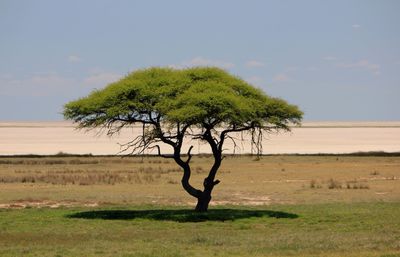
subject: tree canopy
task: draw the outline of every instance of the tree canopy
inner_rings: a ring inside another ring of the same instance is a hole
[[[290,124],[300,124],[303,113],[294,105],[289,104],[284,100],[268,96],[261,90],[254,87],[240,78],[232,75],[221,69],[213,67],[199,67],[180,69],[155,67],[132,72],[120,80],[92,93],[86,97],[67,103],[64,108],[64,118],[75,121],[80,128],[104,128],[111,135],[121,130],[124,126],[138,123],[143,125],[143,133],[125,145],[125,150],[131,149],[133,153],[143,153],[146,149],[157,148],[160,156],[173,158],[183,169],[182,185],[189,194],[198,198],[209,191],[207,206],[210,199],[212,187],[218,183],[215,179],[215,175],[222,161],[223,144],[232,132],[250,131],[255,145],[260,146],[260,139],[263,132],[269,132],[273,130],[290,130]],[[203,191],[194,188],[189,184],[190,172],[191,147],[187,153],[187,160],[182,159],[181,151],[183,140],[188,137],[205,141],[210,145],[215,161],[209,175],[205,180]],[[157,143],[164,143],[170,145],[175,153],[169,157],[161,153]],[[261,148],[257,147],[260,154]]]

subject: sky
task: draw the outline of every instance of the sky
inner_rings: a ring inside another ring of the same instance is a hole
[[[333,120],[338,121],[371,121],[400,120],[400,1],[347,0],[315,1],[278,0],[274,1],[260,0],[202,0],[136,1],[108,0],[67,0],[0,0],[0,121],[33,121],[62,120],[62,108],[65,103],[86,95],[95,89],[100,89],[137,69],[155,66],[168,66],[178,68],[197,66],[218,66],[262,89],[269,95],[282,98],[300,107],[305,113],[304,120],[313,121]]]

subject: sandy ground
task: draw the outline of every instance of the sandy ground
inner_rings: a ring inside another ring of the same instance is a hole
[[[345,153],[361,151],[380,151],[393,152],[400,151],[400,122],[305,122],[301,128],[293,128],[291,133],[272,134],[264,137],[263,148],[265,154],[290,153]],[[123,130],[120,135],[110,138],[105,135],[97,135],[96,131],[87,132],[75,130],[73,124],[66,122],[0,122],[0,155],[31,154],[54,154],[61,152],[80,154],[117,154],[120,150],[119,143],[125,143],[132,139],[134,135],[140,132],[140,128],[136,127]],[[193,153],[210,153],[209,148],[205,145],[188,141],[185,147],[194,146]],[[239,144],[236,153],[251,153],[249,138],[245,136],[245,142]],[[233,152],[233,144],[227,140],[226,147],[227,154]],[[170,153],[171,149],[167,147],[162,147],[163,153]],[[239,139],[241,135],[236,135]]]
[[[35,208],[51,208],[70,207],[79,206],[92,207],[96,207],[100,204],[94,202],[92,203],[80,203],[73,201],[60,201],[38,200],[20,200],[10,203],[4,203],[0,204],[0,209],[14,209]]]

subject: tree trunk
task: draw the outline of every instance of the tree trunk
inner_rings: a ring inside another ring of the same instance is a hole
[[[197,212],[207,212],[209,204],[211,200],[211,192],[203,192],[200,197],[197,198],[198,201],[195,210]]]
[[[216,185],[221,182],[218,180],[214,181],[208,177],[206,178],[205,178],[203,183],[204,187],[204,189],[199,195],[197,198],[198,201],[196,206],[195,211],[200,212],[206,212],[208,209],[209,204],[211,200],[212,199],[211,194],[215,185]]]
[[[183,140],[183,135],[180,139],[180,144],[174,146],[174,159],[179,166],[183,168],[182,185],[186,192],[197,199],[197,203],[195,211],[200,212],[207,212],[209,204],[211,200],[211,194],[213,189],[220,181],[215,179],[216,174],[221,164],[222,158],[222,146],[223,140],[220,141],[220,145],[218,146],[211,134],[211,128],[209,127],[203,136],[206,141],[210,144],[213,154],[214,158],[214,163],[208,175],[204,180],[203,184],[204,190],[202,191],[195,188],[189,182],[191,174],[191,169],[189,163],[192,156],[190,152],[193,146],[190,147],[188,153],[188,157],[186,161],[181,160],[181,148]]]

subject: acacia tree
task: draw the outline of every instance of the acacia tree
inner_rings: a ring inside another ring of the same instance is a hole
[[[129,150],[134,154],[144,153],[151,149],[156,149],[158,154],[165,158],[172,158],[183,170],[181,183],[186,192],[197,199],[196,211],[207,211],[213,189],[220,181],[215,177],[223,159],[223,146],[225,141],[229,139],[233,141],[240,140],[230,136],[236,132],[249,133],[256,151],[259,155],[262,150],[261,146],[262,134],[280,130],[289,131],[289,124],[300,124],[302,113],[296,106],[289,104],[281,99],[269,97],[260,90],[250,85],[243,80],[215,67],[197,67],[179,70],[170,68],[150,68],[136,71],[131,73],[117,82],[111,84],[101,90],[95,91],[86,97],[67,103],[64,107],[64,117],[77,123],[79,128],[103,128],[109,136],[118,133],[123,127],[135,124],[142,124],[142,133],[123,146],[123,150]],[[205,141],[210,146],[214,161],[207,176],[204,180],[202,189],[194,188],[190,182],[191,172],[192,146],[182,154],[183,141],[188,139]],[[163,154],[159,146],[160,142],[172,146],[173,154]]]

